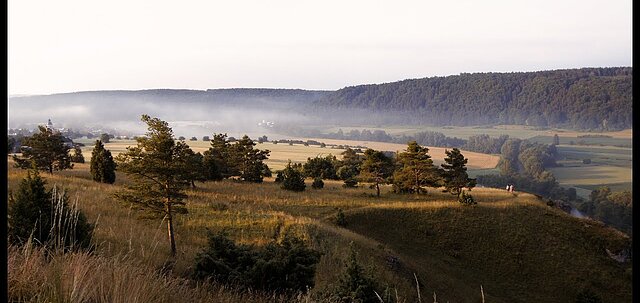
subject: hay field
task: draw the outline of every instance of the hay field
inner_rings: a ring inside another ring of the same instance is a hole
[[[595,186],[596,185],[620,183],[630,183],[632,179],[632,168],[600,165],[582,165],[584,166],[568,167],[558,167],[550,169],[561,185],[572,185],[574,186],[589,185]]]
[[[404,134],[408,135],[422,131],[431,131],[443,133],[447,136],[465,139],[473,135],[486,134],[495,137],[506,134],[512,137],[524,139],[531,138],[537,136],[552,136],[557,133],[561,137],[568,137],[576,138],[580,135],[607,135],[613,138],[624,139],[628,139],[632,138],[632,129],[609,132],[586,132],[561,129],[540,129],[536,127],[520,125],[496,125],[494,126],[470,126],[466,127],[456,126],[443,126],[439,127],[431,126],[400,126],[378,127],[374,126],[370,127],[363,126],[355,127],[333,127],[324,131],[329,132],[335,132],[340,128],[346,133],[353,129],[361,130],[365,129],[372,130],[383,130],[392,135],[400,135]]]
[[[256,144],[256,148],[270,150],[270,157],[265,162],[273,171],[283,169],[289,160],[300,163],[306,162],[308,157],[324,156],[331,154],[339,158],[344,149],[332,148],[329,146],[322,148],[314,145],[306,146],[298,144],[289,145],[284,143],[274,144],[271,142],[267,142],[260,144]],[[401,151],[405,149],[407,145],[391,143],[321,139],[305,138],[301,140],[315,140],[329,144],[357,146],[364,146],[378,150]],[[495,167],[499,160],[499,156],[471,152],[463,150],[463,154],[469,159],[468,166],[469,169],[490,169]],[[134,140],[113,140],[109,143],[105,144],[105,148],[111,151],[113,156],[125,151],[127,146],[133,146],[136,144]],[[433,147],[429,147],[429,153],[432,157],[436,165],[444,164],[445,148]],[[196,152],[203,152],[209,148],[210,144],[200,140],[198,141],[184,141]],[[90,140],[75,140],[86,145],[82,150],[86,160],[90,159],[94,141]]]
[[[301,138],[301,140],[314,140],[326,143],[327,144],[348,145],[355,146],[363,146],[374,149],[386,151],[401,152],[406,149],[407,145],[403,144],[382,142],[366,141],[329,139],[311,138]],[[488,169],[495,168],[497,165],[499,160],[499,156],[461,150],[464,156],[469,159],[467,166],[470,169]],[[445,151],[449,148],[437,147],[429,147],[429,153],[434,161],[434,164],[439,165],[443,163],[446,156]]]

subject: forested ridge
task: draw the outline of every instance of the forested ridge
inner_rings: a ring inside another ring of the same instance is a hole
[[[613,67],[611,68],[589,68],[531,72],[497,73],[465,73],[453,76],[413,79],[390,83],[347,87],[327,95],[314,103],[317,107],[352,109],[367,109],[379,112],[387,111],[395,113],[404,112],[413,117],[410,121],[431,125],[455,125],[462,126],[492,124],[515,124],[548,127],[563,127],[576,129],[617,130],[632,127],[632,67]]]

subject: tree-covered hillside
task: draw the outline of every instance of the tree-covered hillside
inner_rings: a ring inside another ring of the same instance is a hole
[[[457,125],[461,126],[491,124],[515,124],[572,128],[578,129],[617,130],[632,127],[632,67],[614,67],[612,68],[588,68],[550,71],[507,73],[465,73],[460,75],[407,80],[377,85],[363,85],[343,88],[314,103],[321,108],[368,109],[377,112],[387,112],[394,113],[403,112],[412,117],[411,122],[432,125]]]

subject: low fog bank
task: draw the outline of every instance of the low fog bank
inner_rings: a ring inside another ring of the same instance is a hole
[[[174,130],[174,135],[188,137],[195,136],[199,139],[203,136],[221,132],[234,136],[240,136],[244,134],[263,135],[269,134],[274,125],[288,124],[318,123],[322,121],[305,113],[305,105],[317,99],[324,92],[293,90],[241,89],[202,91],[178,90],[122,91],[89,92],[36,96],[10,97],[8,103],[8,128],[34,129],[51,119],[55,128],[69,128],[80,131],[88,131],[94,129],[103,129],[114,130],[123,135],[143,134],[146,130],[146,125],[140,121],[141,115],[146,114],[167,121]]]
[[[239,137],[246,134],[253,138],[264,135],[274,139],[280,139],[294,135],[313,134],[323,128],[339,126],[372,126],[395,125],[411,123],[418,124],[426,122],[423,116],[413,117],[411,113],[404,112],[374,111],[363,109],[346,109],[318,106],[317,102],[332,92],[324,91],[313,91],[282,89],[222,89],[205,91],[191,90],[100,91],[34,96],[15,96],[8,99],[8,129],[35,129],[50,119],[56,128],[69,128],[77,132],[105,132],[116,135],[134,136],[146,133],[146,125],[140,121],[141,115],[146,114],[167,121],[173,129],[176,136],[195,137],[199,140],[204,136],[210,136],[214,133],[226,133],[230,136]]]

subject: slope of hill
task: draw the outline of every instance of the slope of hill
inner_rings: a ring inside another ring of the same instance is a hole
[[[364,109],[379,113],[409,116],[413,118],[404,122],[432,125],[454,125],[513,124],[560,127],[576,129],[593,129],[616,130],[632,127],[632,67],[614,67],[612,68],[589,68],[531,72],[505,73],[479,73],[406,80],[392,83],[346,87],[330,94],[315,103],[320,108]]]
[[[325,291],[337,278],[343,270],[349,242],[353,241],[359,252],[359,261],[376,268],[376,279],[397,290],[401,299],[411,302],[416,298],[414,273],[418,276],[422,297],[429,297],[436,291],[439,302],[480,302],[480,285],[489,302],[572,302],[582,289],[588,289],[602,298],[604,302],[629,302],[631,295],[631,261],[620,263],[611,258],[607,251],[617,255],[629,247],[630,239],[622,233],[591,220],[574,218],[545,204],[530,194],[519,193],[515,196],[502,190],[478,188],[471,191],[479,204],[471,207],[461,206],[451,195],[432,188],[427,195],[396,195],[385,187],[381,198],[375,198],[366,184],[356,189],[343,189],[340,182],[327,181],[324,189],[297,193],[284,191],[270,179],[261,184],[249,184],[230,181],[198,183],[197,188],[187,191],[189,214],[178,216],[175,227],[179,253],[172,275],[179,279],[189,278],[195,256],[206,244],[207,230],[224,231],[241,243],[263,244],[285,232],[293,232],[300,235],[323,254],[317,270],[315,293]],[[99,184],[91,181],[86,163],[79,164],[72,170],[44,176],[50,186],[56,185],[65,188],[92,222],[98,222],[95,233],[96,255],[105,260],[112,259],[117,269],[119,255],[135,261],[140,271],[155,271],[163,266],[169,255],[162,222],[158,220],[145,220],[117,201],[112,194],[128,183],[126,176],[118,174],[115,185]],[[27,172],[13,168],[9,160],[8,188],[13,191]],[[347,228],[336,226],[333,220],[339,208],[346,213]],[[69,272],[64,261],[46,271],[54,278],[57,271]],[[200,293],[208,290],[195,286],[186,286]],[[70,283],[60,285],[64,294],[71,287]],[[76,278],[84,286],[90,276]],[[30,267],[18,262],[13,269]],[[42,288],[56,281],[46,281]],[[222,297],[240,298],[235,294]]]

